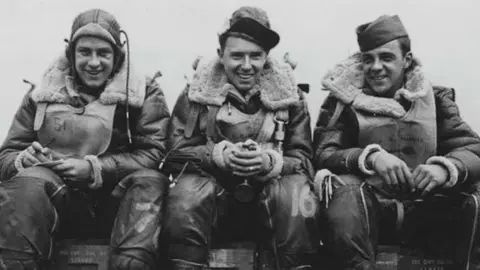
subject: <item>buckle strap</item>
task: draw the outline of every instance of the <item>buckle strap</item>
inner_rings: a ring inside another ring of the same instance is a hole
[[[404,207],[403,203],[395,199],[394,201],[396,205],[397,213],[396,226],[396,230],[399,231],[401,230],[403,226],[404,218],[405,214]]]
[[[34,122],[34,131],[39,131],[43,124],[46,112],[47,104],[48,103],[43,102],[42,103],[38,103],[37,106]]]

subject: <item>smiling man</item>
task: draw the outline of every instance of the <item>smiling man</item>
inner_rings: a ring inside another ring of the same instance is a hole
[[[93,9],[81,13],[74,19],[70,39],[66,50],[45,72],[41,85],[26,94],[14,118],[6,139],[0,150],[0,269],[45,269],[52,253],[54,239],[65,237],[81,238],[110,237],[109,269],[156,269],[157,249],[157,237],[161,230],[162,205],[168,179],[156,170],[165,153],[166,131],[169,115],[163,93],[156,83],[134,73],[126,51],[120,39],[122,30],[114,17],[103,10]]]
[[[360,51],[338,65],[324,77],[323,84],[330,94],[322,106],[314,133],[315,165],[319,172],[316,179],[330,187],[324,195],[325,200],[330,199],[326,213],[328,229],[325,240],[326,245],[334,254],[334,260],[340,269],[375,269],[375,255],[378,242],[398,241],[411,247],[417,247],[432,255],[449,256],[456,264],[453,269],[466,269],[475,241],[479,197],[461,192],[468,191],[480,180],[480,139],[460,117],[452,89],[432,85],[425,75],[420,64],[410,50],[410,39],[398,16],[382,16],[374,21],[357,27],[357,35]],[[341,177],[332,176],[332,172]]]
[[[295,84],[291,67],[269,57],[268,52],[279,43],[279,35],[271,29],[266,12],[256,7],[242,7],[234,12],[225,31],[220,34],[218,56],[213,59],[200,59],[192,82],[180,96],[173,111],[169,129],[171,153],[166,162],[178,167],[168,197],[166,212],[165,234],[168,238],[169,256],[173,269],[203,269],[207,264],[210,244],[232,240],[257,240],[276,257],[277,269],[309,269],[319,243],[316,224],[317,202],[311,190],[312,167],[310,159],[312,154],[310,120],[305,99]]]
[[[93,36],[82,36],[76,43],[74,52],[75,56],[75,69],[82,83],[88,87],[88,89],[94,92],[103,86],[112,73],[114,65],[114,53],[113,48],[109,42]]]

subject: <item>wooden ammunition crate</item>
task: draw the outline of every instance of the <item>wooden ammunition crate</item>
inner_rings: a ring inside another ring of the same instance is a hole
[[[107,270],[108,250],[108,239],[102,239],[98,240],[64,240],[57,243],[53,256],[51,270]],[[274,270],[275,266],[272,255],[267,252],[257,252],[255,243],[249,242],[242,242],[224,245],[213,248],[210,252],[210,256],[209,267],[213,270],[231,269],[242,270]],[[434,259],[428,259],[417,255],[413,255],[407,250],[402,250],[397,246],[380,246],[377,258],[377,266],[379,270],[423,270],[427,269],[438,270],[447,270],[452,269],[452,262],[448,260]],[[480,270],[480,265],[477,264],[480,252],[480,249],[477,249],[472,260],[470,269]]]
[[[49,270],[107,270],[108,256],[108,239],[92,240],[93,239],[84,240],[69,239],[57,242],[52,258],[52,264]],[[209,265],[211,269],[219,270],[224,269],[249,270],[255,269],[255,244],[250,242],[244,243],[235,243],[224,245],[211,249],[210,256]]]
[[[379,270],[455,270],[452,260],[439,258],[427,258],[419,254],[407,249],[402,249],[397,246],[379,246],[379,250],[377,256],[377,266]],[[470,261],[470,270],[480,270],[479,258],[480,248],[476,248],[474,253]]]
[[[220,246],[214,248],[210,250],[209,268],[213,269],[229,269],[246,270],[250,270],[255,269],[255,264],[256,244],[249,242],[243,242],[239,243],[233,243]]]
[[[69,239],[67,240],[57,241],[52,258],[52,265],[49,270],[107,270],[108,250],[108,239],[91,239],[85,240]]]

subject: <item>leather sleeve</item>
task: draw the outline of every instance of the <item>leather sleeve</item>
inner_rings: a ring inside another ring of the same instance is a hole
[[[147,86],[145,101],[142,107],[135,110],[131,110],[130,121],[130,125],[132,133],[132,146],[126,147],[126,130],[122,137],[124,143],[115,145],[115,138],[112,138],[111,146],[104,155],[99,156],[102,172],[102,178],[106,180],[110,179],[117,182],[127,175],[137,170],[146,168],[151,169],[157,169],[166,152],[167,128],[170,114],[163,92],[155,82]],[[114,128],[120,122],[124,123],[126,121],[124,108],[115,115]]]
[[[6,137],[0,149],[0,182],[8,179],[15,175],[17,171],[14,165],[15,160],[18,154],[32,144],[37,138],[36,132],[34,130],[34,122],[36,111],[36,106],[35,102],[31,98],[29,91],[24,97],[21,104],[16,113],[11,123],[11,125]]]
[[[281,175],[294,174],[303,171],[309,175],[313,176],[313,167],[311,161],[313,155],[311,129],[311,120],[306,101],[303,94],[300,90],[299,92],[301,98],[299,102],[293,106],[289,108],[289,122],[287,126],[284,143],[283,152],[284,163]]]
[[[313,142],[314,150],[314,166],[316,170],[324,169],[328,169],[334,173],[339,174],[348,174],[346,173],[361,174],[358,164],[358,159],[364,149],[357,147],[358,143],[358,123],[353,111],[346,105],[335,123],[329,126],[331,120],[338,102],[336,98],[328,96],[321,107],[319,115],[314,131],[314,138]]]
[[[217,168],[212,158],[212,154],[215,143],[211,141],[207,141],[206,131],[200,128],[199,117],[199,113],[205,113],[205,106],[191,102],[188,97],[188,88],[187,86],[177,99],[169,124],[169,140],[168,147],[170,150],[167,160],[167,165],[173,173],[180,172],[188,160],[190,165],[185,169],[190,170],[204,170],[212,173]],[[187,127],[192,129],[191,134],[186,134],[187,126],[193,117],[192,127]]]
[[[475,182],[479,182],[480,178],[480,138],[470,127],[467,123],[463,121],[460,115],[459,109],[454,100],[454,92],[452,88],[436,87],[434,89],[436,103],[437,119],[438,155],[446,157],[452,161],[457,168],[459,173],[458,184]]]

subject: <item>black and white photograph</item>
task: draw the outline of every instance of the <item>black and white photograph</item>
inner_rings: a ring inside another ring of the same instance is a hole
[[[473,0],[199,0],[3,0],[0,4],[0,79],[4,87],[0,94],[0,270],[207,270],[480,270],[480,119],[477,65],[480,61],[480,2]]]

